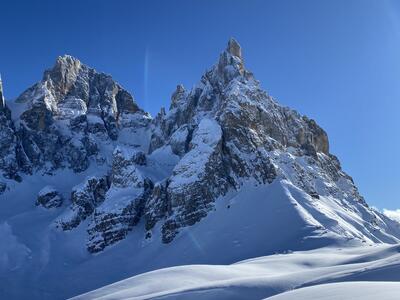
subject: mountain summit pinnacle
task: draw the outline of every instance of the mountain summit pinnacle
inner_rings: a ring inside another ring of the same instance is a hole
[[[228,52],[232,55],[237,57],[242,58],[241,47],[237,41],[233,38],[230,38],[228,42],[227,51]]]
[[[241,47],[238,42],[234,38],[230,38],[228,42],[227,48],[221,53],[219,61],[216,70],[215,74],[220,81],[221,79],[224,84],[229,83],[232,79],[241,77],[246,80],[250,79],[252,74],[245,70],[242,54]]]

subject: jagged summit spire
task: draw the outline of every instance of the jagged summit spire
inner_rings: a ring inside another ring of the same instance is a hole
[[[226,51],[232,55],[237,57],[242,58],[241,47],[239,43],[233,38],[230,38],[228,42],[228,43]]]
[[[216,73],[218,78],[222,80],[225,84],[229,82],[234,78],[242,77],[243,79],[248,80],[252,78],[252,74],[245,69],[244,65],[244,61],[242,55],[241,46],[234,38],[230,38],[228,42],[227,47],[221,54],[218,63],[216,67]]]
[[[178,106],[178,104],[181,100],[185,98],[186,94],[186,90],[183,84],[178,84],[175,91],[172,96],[171,99],[170,109],[172,109]]]

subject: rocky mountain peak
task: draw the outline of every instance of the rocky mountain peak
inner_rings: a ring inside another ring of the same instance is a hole
[[[101,162],[106,160],[107,154],[99,152],[103,144],[108,144],[117,140],[122,131],[135,131],[146,127],[150,119],[148,115],[139,109],[132,95],[121,86],[109,75],[99,72],[89,67],[70,55],[65,55],[57,58],[54,66],[44,72],[43,79],[21,94],[16,101],[16,106],[20,104],[16,130],[21,157],[17,159],[23,169],[39,171],[52,172],[58,169],[67,167],[72,169],[76,172],[81,172],[87,169],[92,161]]]
[[[228,45],[226,51],[232,55],[237,57],[241,59],[242,58],[241,47],[237,41],[233,38],[230,38],[228,42]]]
[[[245,69],[242,53],[241,47],[235,39],[231,38],[228,42],[227,47],[221,54],[218,62],[216,66],[213,71],[214,75],[213,77],[225,85],[234,79],[238,79],[247,80],[252,78],[252,74]]]
[[[358,200],[362,199],[350,178],[341,171],[339,161],[329,153],[329,145],[327,133],[314,121],[302,116],[296,111],[279,105],[263,90],[250,72],[245,69],[241,49],[237,41],[230,39],[226,48],[221,54],[218,63],[202,76],[201,80],[192,90],[186,91],[182,86],[178,86],[171,99],[171,108],[167,115],[161,115],[153,132],[150,145],[152,151],[169,147],[173,153],[181,158],[172,173],[164,183],[155,184],[153,196],[147,203],[145,218],[148,230],[152,229],[157,222],[163,222],[162,229],[163,241],[170,242],[182,227],[189,226],[201,220],[213,206],[215,199],[225,195],[227,191],[239,189],[248,180],[254,180],[260,184],[270,183],[278,178],[289,180],[312,197],[331,194],[330,186],[335,186],[338,197],[347,194]],[[324,174],[326,186],[321,186],[316,179],[315,173]],[[346,182],[347,187],[342,190],[341,183]],[[310,170],[304,165],[311,166]],[[302,159],[308,162],[303,164]]]
[[[17,99],[17,102],[29,102],[31,109],[35,107],[46,111],[59,118],[65,118],[69,119],[80,115],[93,114],[103,119],[106,115],[115,119],[119,118],[120,114],[125,113],[136,113],[139,109],[132,96],[108,75],[103,73],[100,73],[82,63],[77,59],[69,55],[65,55],[57,58],[55,65],[50,69],[45,71],[42,80],[26,91]]]
[[[45,72],[45,74],[66,73],[64,72],[71,71],[77,71],[84,65],[78,59],[70,55],[65,55],[57,57],[56,61],[53,67]]]
[[[79,60],[69,55],[65,55],[57,58],[55,64],[52,69],[47,70],[44,72],[43,81],[50,81],[60,94],[61,95],[67,94],[69,90],[77,79],[82,69],[89,69],[82,64]]]
[[[133,113],[138,111],[139,109],[132,96],[115,81],[111,76],[104,73],[98,72],[94,69],[89,67],[70,55],[65,55],[57,58],[56,62],[52,68],[45,71],[43,77],[42,81],[36,84],[18,97],[17,102],[27,102],[36,107],[43,107],[55,115],[69,118],[73,116],[89,113],[96,114],[100,116],[108,109],[116,119],[121,112]]]

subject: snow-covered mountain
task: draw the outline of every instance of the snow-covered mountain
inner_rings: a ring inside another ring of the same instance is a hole
[[[344,173],[337,158],[330,153],[327,134],[313,120],[279,104],[261,89],[253,74],[246,69],[239,44],[232,38],[216,63],[190,91],[179,85],[173,94],[168,112],[164,109],[154,118],[139,108],[132,96],[108,75],[95,71],[71,56],[59,57],[53,68],[45,72],[42,80],[24,92],[13,102],[0,101],[0,235],[5,242],[0,248],[0,293],[12,300],[28,296],[32,299],[63,299],[139,273],[167,266],[198,263],[228,263],[281,251],[314,249],[323,246],[368,245],[378,243],[398,243],[400,239],[400,224],[369,207],[360,195],[351,177]]]

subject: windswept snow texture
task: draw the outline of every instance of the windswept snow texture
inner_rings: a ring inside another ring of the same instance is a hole
[[[398,300],[400,293],[400,282],[391,282],[400,280],[400,246],[376,246],[349,249],[335,248],[326,248],[310,251],[278,254],[244,261],[230,265],[190,265],[159,270],[139,275],[74,298],[75,300],[142,299],[172,299],[176,300],[207,299],[224,300],[242,299],[307,300],[330,300],[334,299],[349,300],[357,299],[370,300],[380,299],[385,300]]]

